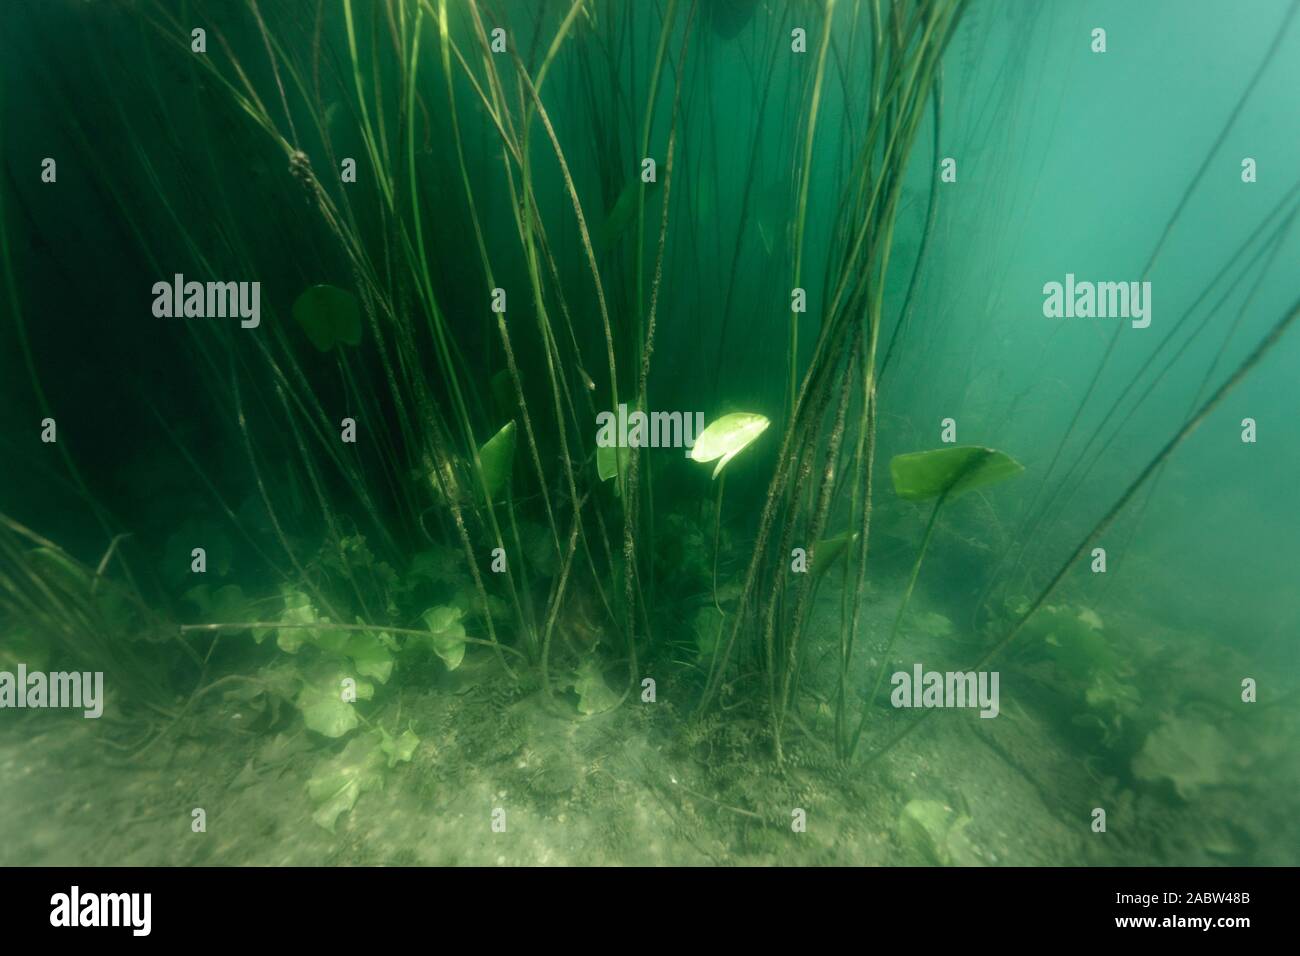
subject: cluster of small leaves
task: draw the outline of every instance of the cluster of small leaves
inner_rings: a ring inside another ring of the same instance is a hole
[[[281,587],[278,612],[260,615],[238,586],[201,584],[184,595],[206,619],[224,622],[275,620],[276,625],[249,629],[259,646],[272,638],[282,654],[224,696],[274,725],[288,706],[298,711],[307,729],[329,739],[345,738],[365,722],[355,703],[374,699],[377,687],[391,682],[398,657],[416,646],[434,652],[451,670],[460,665],[465,652],[464,608],[437,605],[424,613],[428,637],[409,635],[403,643],[386,631],[370,628],[358,619],[356,626],[341,625],[320,612],[306,592],[290,586]],[[379,725],[349,739],[344,749],[318,765],[307,786],[315,809],[313,820],[332,833],[339,815],[350,810],[362,793],[382,788],[384,771],[410,761],[420,741],[411,726],[395,735]],[[362,538],[353,538],[341,560],[355,559],[354,570],[372,563]]]
[[[1053,684],[1079,707],[1073,718],[1075,725],[1096,735],[1104,748],[1116,745],[1124,734],[1126,723],[1139,712],[1140,694],[1132,681],[1134,671],[1127,659],[1116,647],[1099,616],[1091,609],[1062,604],[1042,606],[1030,621],[1026,635],[1037,656],[1051,661]]]

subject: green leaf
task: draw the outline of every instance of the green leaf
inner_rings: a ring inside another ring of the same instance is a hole
[[[633,448],[618,444],[618,440],[615,436],[611,445],[602,444],[599,433],[597,439],[596,460],[598,477],[603,482],[618,476],[620,480],[615,483],[614,490],[615,497],[621,496],[622,476],[627,475]],[[637,412],[643,411],[639,399],[632,407],[632,411]],[[610,413],[617,419],[618,415],[615,411]]]
[[[302,714],[307,727],[327,737],[336,738],[344,735],[357,726],[360,721],[350,701],[345,699],[346,680],[354,681],[356,700],[367,700],[373,698],[374,686],[367,681],[358,679],[343,669],[333,669],[322,672],[316,679],[304,684],[294,701]]]
[[[462,608],[450,606],[438,606],[425,611],[422,618],[430,631],[431,645],[434,651],[444,662],[449,670],[455,670],[464,658],[466,644],[465,640],[466,632],[461,622],[464,612]]]
[[[813,576],[817,577],[829,570],[835,563],[847,554],[847,546],[859,538],[859,533],[846,532],[839,535],[818,542],[814,555],[814,563],[812,568]]]
[[[312,818],[316,823],[332,833],[338,817],[353,808],[362,793],[382,789],[384,760],[382,745],[377,746],[372,734],[354,738],[336,757],[319,765],[313,773],[307,784],[308,795],[317,808]]]
[[[766,417],[755,413],[731,413],[716,419],[696,438],[689,457],[696,462],[708,462],[720,459],[713,473],[714,480],[729,461],[758,437],[771,424]]]
[[[285,653],[296,654],[305,646],[314,646],[324,653],[338,658],[347,657],[352,659],[359,674],[386,682],[391,674],[393,665],[391,651],[396,643],[384,632],[358,632],[332,627],[328,618],[321,618],[307,595],[288,586],[282,586],[284,607],[279,616],[279,623],[287,625],[320,625],[252,629],[255,642],[260,643],[270,634],[275,633],[277,645]]]
[[[451,548],[435,544],[430,549],[416,553],[412,559],[409,575],[412,579],[421,579],[435,585],[454,585],[460,582],[464,574],[462,569],[464,565],[463,553]]]
[[[930,499],[946,494],[949,500],[976,488],[987,486],[1019,475],[1024,467],[1003,452],[976,446],[956,446],[896,456],[891,460],[891,472],[896,494],[905,499],[916,501]]]
[[[394,737],[380,727],[381,740],[380,749],[388,758],[388,767],[392,768],[399,762],[410,762],[414,753],[420,742],[419,738],[409,728],[398,737]]]
[[[959,813],[938,800],[910,800],[900,812],[898,827],[900,841],[932,864],[947,866],[955,863],[962,865],[979,862],[971,852],[971,847],[962,832],[971,821],[970,817]]]
[[[617,447],[597,446],[596,457],[598,475],[601,481],[606,481],[621,473],[626,473],[631,449],[626,447]]]
[[[1101,619],[1091,609],[1068,606],[1044,605],[1030,622],[1029,634],[1041,635],[1043,643],[1059,674],[1069,679],[1090,680],[1101,674],[1115,675],[1122,665],[1122,659],[1105,635]]]
[[[1177,717],[1167,717],[1147,738],[1141,750],[1133,759],[1132,768],[1136,778],[1151,781],[1165,779],[1172,783],[1179,796],[1186,800],[1195,798],[1203,789],[1225,783],[1230,774],[1233,751],[1229,742],[1217,728],[1205,722]]]
[[[204,619],[211,623],[236,623],[250,619],[252,615],[242,589],[237,585],[226,585],[213,589],[210,584],[204,583],[190,589],[181,596],[195,605]]]
[[[395,662],[390,647],[391,637],[385,632],[376,632],[355,631],[345,633],[349,636],[343,652],[352,662],[360,676],[374,679],[381,683],[387,683],[392,673]]]
[[[516,444],[516,427],[513,419],[479,449],[479,458],[482,466],[484,480],[487,487],[489,498],[494,501],[507,490],[511,477]]]
[[[354,294],[339,288],[324,284],[311,286],[299,296],[292,306],[293,317],[303,328],[312,344],[322,352],[328,351],[340,342],[355,346],[361,342],[361,323],[359,306]]]
[[[307,595],[287,586],[282,586],[284,606],[279,618],[280,623],[297,625],[317,623],[318,617]],[[274,629],[278,648],[288,653],[296,653],[311,637],[311,630],[307,628],[293,627]],[[270,631],[265,629],[254,630],[254,638],[259,644]]]
[[[586,715],[602,712],[611,709],[618,703],[618,695],[611,691],[606,683],[599,667],[593,659],[587,659],[579,669],[574,688],[579,697],[578,710]]]

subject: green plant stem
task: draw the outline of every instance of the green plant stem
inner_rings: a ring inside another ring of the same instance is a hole
[[[877,695],[889,662],[889,658],[898,636],[901,623],[909,603],[936,524],[936,519],[947,496],[946,491],[936,501],[930,517],[900,606],[894,621],[890,636],[882,655],[870,693],[866,700],[856,729],[847,749],[846,759],[851,760]]]
[[[719,555],[721,514],[725,487],[726,473],[724,468],[719,485],[715,510],[715,530],[713,546],[713,562],[712,573],[713,595],[715,606],[721,615],[722,614],[717,595],[717,571]]]
[[[181,634],[193,632],[208,632],[225,630],[282,629],[317,629],[334,631],[377,632],[428,637],[432,632],[425,630],[377,625],[348,625],[322,621],[304,624],[271,622],[231,622],[196,625],[180,625]],[[515,655],[526,660],[527,656],[517,649],[494,641],[473,638],[466,636],[455,639],[466,643],[486,646]]]

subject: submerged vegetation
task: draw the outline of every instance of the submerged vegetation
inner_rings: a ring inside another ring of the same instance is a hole
[[[833,790],[860,809],[887,760],[926,718],[882,710],[882,691],[903,650],[967,672],[1002,665],[1041,703],[1097,788],[1088,808],[1146,781],[1168,800],[1195,799],[1231,777],[1233,747],[1211,717],[1159,696],[1155,644],[1130,641],[1066,585],[1119,515],[1150,488],[1184,440],[1262,360],[1298,314],[1295,306],[1160,422],[1161,444],[1107,464],[1105,505],[1069,511],[1080,464],[1109,415],[1076,460],[1063,450],[1079,419],[1042,447],[933,445],[923,382],[903,382],[897,370],[936,341],[918,304],[957,260],[934,173],[949,139],[948,76],[1011,105],[1022,78],[995,67],[997,36],[979,0],[661,0],[654,2],[439,0],[178,4],[128,0],[46,21],[105,83],[95,95],[33,59],[31,83],[58,120],[61,183],[74,174],[122,247],[113,313],[164,367],[155,381],[119,381],[125,444],[81,457],[94,427],[61,387],[70,372],[32,323],[45,306],[14,267],[24,200],[6,184],[0,231],[10,313],[38,419],[57,420],[58,442],[28,449],[36,474],[57,474],[58,508],[16,508],[0,521],[0,661],[104,671],[109,689],[108,745],[127,768],[177,756],[189,741],[242,740],[234,788],[297,768],[296,784],[321,832],[336,833],[394,779],[416,788],[455,785],[455,773],[510,762],[537,798],[614,799],[596,759],[574,768],[557,751],[538,761],[522,720],[545,722],[550,745],[603,732],[644,787],[685,834],[698,814],[788,833],[790,808]],[[897,801],[876,815],[904,860],[942,864],[996,863],[969,805],[900,787]],[[262,282],[262,325],[206,318],[147,320],[128,300],[171,275]],[[688,448],[610,447],[597,440],[597,414],[622,409],[698,409],[709,424]],[[969,386],[1008,415],[1023,397],[978,373]],[[703,769],[670,774],[645,734],[654,719],[680,760]],[[1224,859],[1249,855],[1256,836],[1215,832]],[[692,842],[702,859],[728,859],[732,840]],[[961,427],[1000,445],[992,413]],[[738,76],[748,85],[734,116],[719,115]],[[1132,860],[1156,853],[1151,842],[1128,844]],[[1065,812],[1087,834],[1087,807]]]

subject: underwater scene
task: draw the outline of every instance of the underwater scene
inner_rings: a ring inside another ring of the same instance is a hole
[[[1275,0],[5,0],[0,23],[0,866],[1293,866],[1300,862],[1300,280],[1300,1]]]

